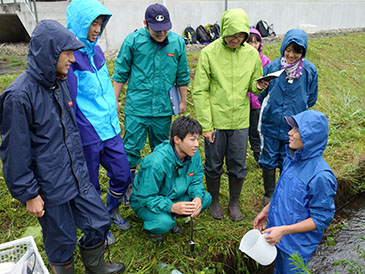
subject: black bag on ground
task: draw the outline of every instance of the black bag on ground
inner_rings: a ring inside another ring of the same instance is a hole
[[[267,22],[263,20],[261,20],[256,24],[256,28],[260,33],[262,37],[268,37],[270,35],[269,30],[269,26]]]
[[[185,44],[196,44],[197,40],[196,33],[194,29],[189,24],[185,29],[183,33],[183,39],[185,40]]]
[[[203,27],[205,26],[199,25],[196,29],[196,39],[201,43],[206,43],[211,41],[210,38],[210,33]]]
[[[219,38],[220,38],[221,35],[220,30],[220,26],[216,23],[214,24],[210,24],[209,26],[211,38],[212,42],[213,41]]]

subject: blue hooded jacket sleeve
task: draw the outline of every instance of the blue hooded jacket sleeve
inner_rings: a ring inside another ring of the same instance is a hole
[[[33,171],[30,167],[32,162],[30,136],[31,133],[28,126],[32,111],[27,101],[23,98],[19,99],[17,95],[9,94],[6,98],[5,102],[1,102],[1,113],[7,113],[6,118],[2,120],[1,125],[2,140],[0,153],[3,161],[3,171],[6,183],[13,197],[25,204],[26,201],[35,198],[39,193],[39,186],[35,177]],[[19,79],[24,78],[22,74]],[[3,100],[4,96],[1,97]]]

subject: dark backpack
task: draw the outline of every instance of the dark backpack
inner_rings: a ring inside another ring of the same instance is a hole
[[[266,37],[270,36],[270,32],[269,31],[270,27],[268,23],[266,22],[267,21],[261,20],[256,24],[256,28],[260,33],[262,37]]]
[[[183,37],[185,41],[185,44],[196,44],[197,40],[197,38],[195,30],[189,25],[185,28],[182,38]]]
[[[199,25],[196,29],[196,33],[197,41],[199,41],[201,43],[209,43],[211,41],[210,38],[210,33],[203,27],[205,26]]]
[[[210,35],[211,41],[213,41],[217,39],[221,36],[220,32],[220,28],[218,24],[217,23],[213,24],[209,24],[204,27],[209,31]]]

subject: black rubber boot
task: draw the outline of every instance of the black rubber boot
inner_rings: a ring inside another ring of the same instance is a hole
[[[211,216],[216,219],[220,220],[224,217],[222,209],[219,202],[220,179],[220,177],[215,179],[210,178],[206,176],[206,183],[208,191],[211,195],[212,197],[212,201],[209,207]]]
[[[105,247],[103,242],[95,246],[89,247],[82,246],[80,242],[78,243],[81,257],[83,263],[85,267],[85,274],[102,274],[123,273],[125,269],[125,265],[119,262],[117,263],[105,263],[104,258],[104,253]]]
[[[64,263],[55,263],[49,262],[50,265],[53,273],[56,274],[74,274],[74,265],[73,256],[70,260]]]
[[[264,195],[265,205],[267,205],[271,200],[275,187],[275,169],[273,170],[269,170],[263,169],[263,177],[265,193]]]
[[[161,234],[156,234],[146,230],[144,230],[148,238],[152,239],[156,245],[161,245],[164,240],[164,236]]]
[[[241,221],[242,219],[242,214],[240,210],[239,205],[240,196],[243,184],[243,179],[236,178],[235,176],[229,175],[229,191],[230,195],[229,206],[228,205],[230,219],[233,221]]]

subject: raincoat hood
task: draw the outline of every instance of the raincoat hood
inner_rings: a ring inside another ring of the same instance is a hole
[[[298,151],[302,160],[317,157],[322,155],[326,147],[329,131],[328,121],[325,115],[319,111],[313,110],[309,110],[300,113],[292,117],[297,122],[299,131],[303,144],[303,149]]]
[[[255,34],[259,36],[262,42],[262,37],[260,33],[257,29],[253,28],[251,28],[249,29],[250,33],[251,34]],[[258,49],[259,53],[261,53],[263,49],[263,44],[264,43],[260,42],[260,45]]]
[[[73,0],[70,4],[67,9],[67,28],[77,36],[87,47],[81,51],[88,53],[94,53],[94,46],[96,45],[99,38],[102,34],[111,16],[111,12],[104,7],[99,1],[95,0]],[[92,22],[99,16],[103,16],[103,21],[100,32],[96,41],[92,43],[87,40],[88,31]]]
[[[223,38],[241,32],[243,32],[247,34],[247,38],[249,35],[249,22],[248,17],[246,13],[243,9],[231,9],[226,11],[225,11],[221,19],[221,25],[220,27],[221,31],[221,35]]]
[[[40,84],[49,88],[54,85],[56,78],[56,72],[58,59],[61,52],[69,50],[76,50],[84,47],[84,44],[72,33],[59,23],[53,20],[42,20],[37,25],[33,32],[31,37],[27,59],[28,61],[27,66],[27,70],[36,80]]]
[[[181,167],[185,164],[189,162],[188,160],[186,163],[181,162],[177,155],[175,154],[174,150],[173,145],[170,144],[170,140],[165,140],[162,144],[157,146],[154,150],[154,151],[158,151],[160,153],[165,157],[167,162],[169,162],[174,165]],[[167,145],[168,143],[169,145],[169,146]]]
[[[292,29],[288,31],[285,36],[280,49],[281,55],[282,58],[284,56],[284,52],[286,48],[290,43],[294,42],[299,45],[301,46],[305,49],[303,55],[303,57],[305,57],[307,50],[307,36],[304,30],[298,29]]]
[[[249,29],[250,33],[251,33],[258,35],[262,40],[262,37],[260,33],[257,29],[253,28],[251,28]]]

